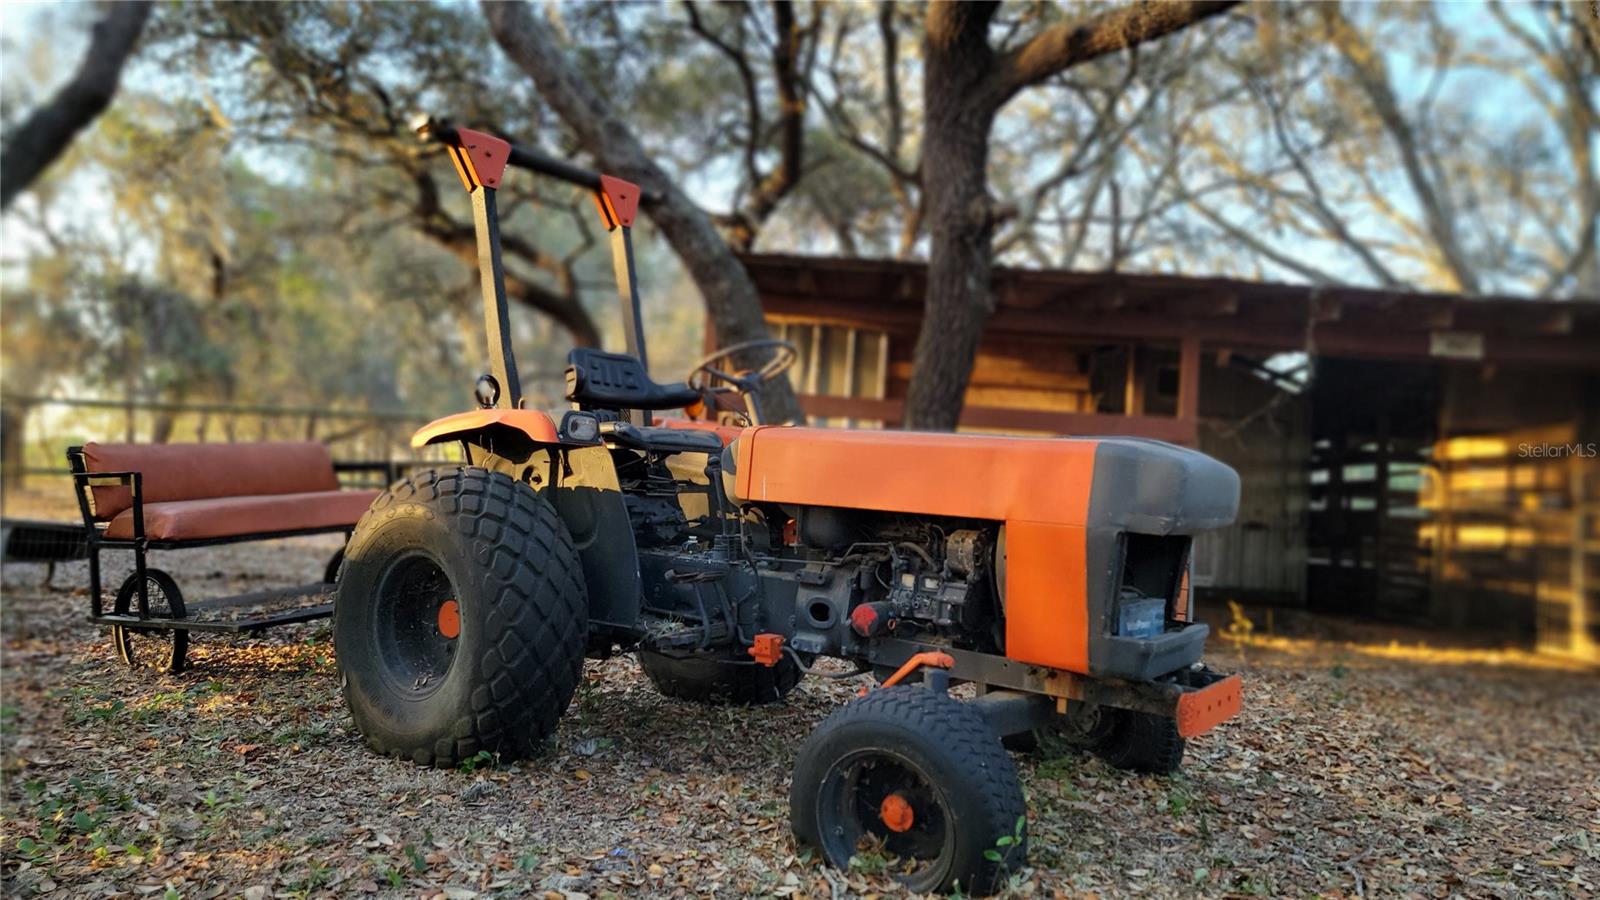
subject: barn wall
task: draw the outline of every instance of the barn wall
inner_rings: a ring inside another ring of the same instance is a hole
[[[1241,507],[1235,525],[1198,537],[1195,548],[1195,584],[1218,596],[1302,604],[1305,598],[1307,485],[1306,463],[1309,453],[1308,405],[1304,396],[1289,393],[1235,367],[1202,366],[1200,401],[1201,420],[1199,449],[1233,466],[1241,478]]]

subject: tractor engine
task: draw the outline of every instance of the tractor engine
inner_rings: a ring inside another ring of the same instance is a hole
[[[935,522],[825,508],[808,508],[797,511],[793,552],[808,559],[794,575],[798,584],[794,635],[790,641],[798,648],[830,653],[845,651],[863,640],[893,633],[936,635],[960,646],[989,649],[997,644],[999,617],[995,576],[995,530],[984,523]]]
[[[999,650],[1002,634],[995,565],[998,532],[994,522],[936,519],[823,507],[757,507],[737,517],[719,517],[703,464],[692,459],[619,456],[617,468],[638,547],[650,644],[670,652],[704,652],[729,643],[746,646],[756,633],[782,633],[793,651],[814,656],[853,652],[865,640],[889,635],[930,636],[963,648]]]

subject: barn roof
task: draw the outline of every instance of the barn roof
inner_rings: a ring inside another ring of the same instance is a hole
[[[1000,268],[993,278],[996,307],[988,332],[1110,340],[1167,341],[1193,336],[1211,345],[1274,351],[1308,351],[1324,355],[1413,360],[1431,359],[1600,369],[1600,297],[1563,300],[1458,295],[1339,286],[1309,286],[1208,277]],[[769,315],[779,319],[828,322],[900,332],[917,330],[928,277],[923,262],[769,254],[743,255]]]

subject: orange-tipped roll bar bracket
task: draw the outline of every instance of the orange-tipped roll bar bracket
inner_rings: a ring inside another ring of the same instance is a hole
[[[600,209],[602,219],[608,231],[620,227],[632,227],[636,215],[640,193],[639,185],[602,173],[599,177],[600,187],[596,194],[596,202]]]
[[[447,145],[452,160],[465,188],[469,193],[479,186],[498,188],[511,155],[511,143],[485,133],[466,129],[458,129],[456,142]]]

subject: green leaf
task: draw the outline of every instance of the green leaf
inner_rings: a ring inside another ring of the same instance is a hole
[[[991,862],[1001,862],[1003,858],[1002,854],[997,850],[991,848],[984,851],[984,858]]]

